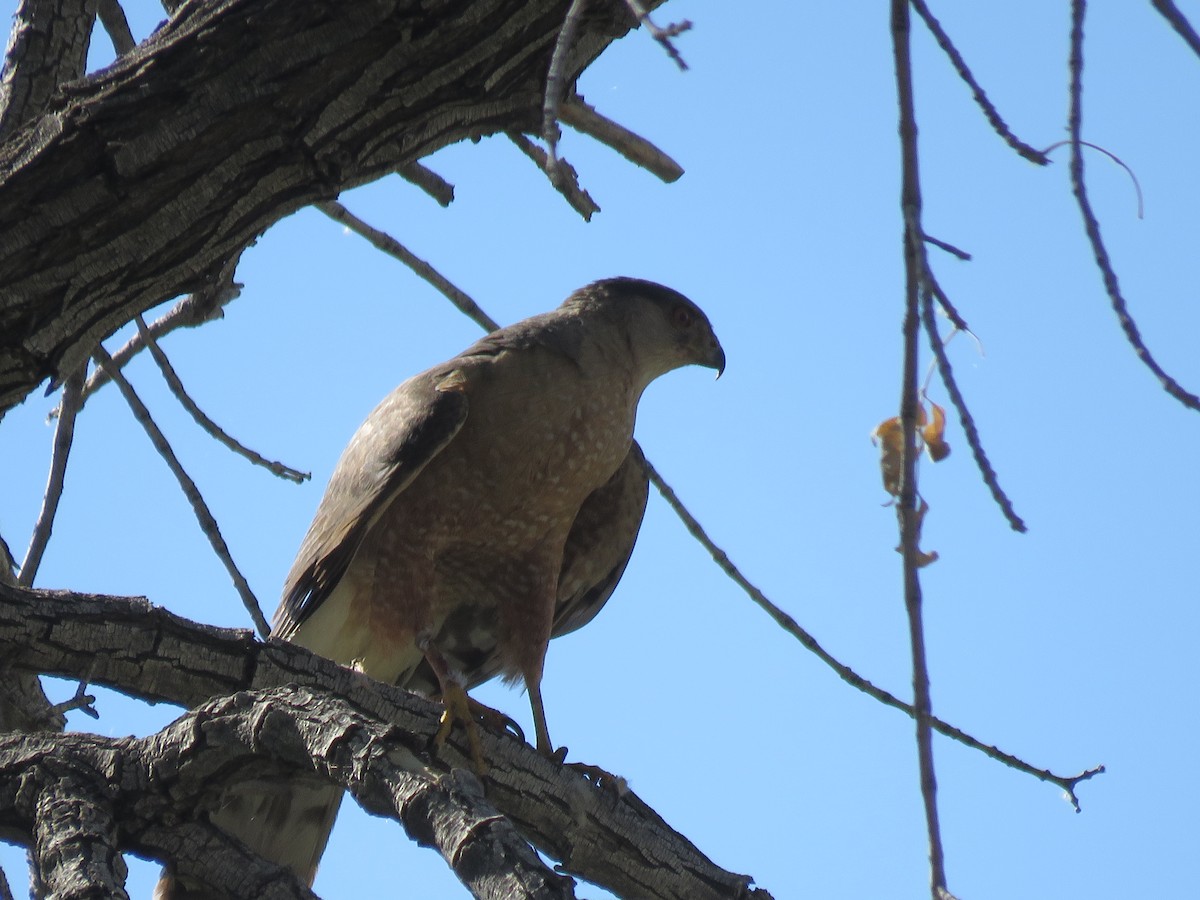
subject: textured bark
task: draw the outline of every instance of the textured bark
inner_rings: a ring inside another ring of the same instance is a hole
[[[281,216],[393,171],[450,143],[503,131],[538,130],[548,58],[568,5],[566,0],[352,0],[217,0],[189,3],[147,42],[95,77],[60,87],[37,117],[0,146],[0,366],[0,416],[46,377],[56,378],[83,360],[95,343],[136,314],[173,296],[201,290],[217,278],[224,263]],[[571,82],[633,19],[619,0],[596,0],[584,18],[566,70]]]
[[[41,111],[63,84],[83,76],[98,0],[21,0],[14,18],[14,31],[0,81],[0,138],[6,137]]]
[[[349,788],[364,806],[381,814],[403,794],[405,809],[413,812],[436,791],[451,791],[468,810],[469,791],[447,780],[453,768],[468,766],[468,751],[457,730],[439,756],[428,751],[442,707],[413,694],[382,684],[287,643],[258,643],[250,632],[198,625],[138,599],[27,590],[0,585],[0,650],[14,667],[86,679],[143,698],[192,706],[239,691],[301,686],[313,696],[300,704],[276,703],[277,721],[266,711],[256,717],[258,733],[285,733],[303,718],[310,723],[292,745],[275,736],[268,752],[237,738],[236,728],[208,732],[204,742],[220,766],[253,750],[287,771],[305,769]],[[563,863],[566,869],[626,897],[693,898],[770,897],[765,891],[750,889],[750,878],[721,870],[630,792],[620,797],[553,763],[513,736],[484,731],[481,736],[490,771],[484,782],[487,803],[514,824],[525,838]],[[331,754],[348,752],[370,732],[380,735],[375,745],[388,751],[363,756],[379,768],[355,767]],[[471,843],[466,859],[479,861],[480,871],[500,872],[490,866],[509,847]],[[185,821],[196,800],[176,780],[170,793],[177,821]],[[443,826],[409,824],[416,837],[455,847],[454,829],[437,838]],[[152,740],[177,743],[195,732],[191,724],[177,724]],[[72,741],[86,736],[45,734],[37,739]],[[215,780],[199,771],[196,782],[209,790]],[[171,766],[157,766],[155,779],[167,778]],[[232,737],[217,749],[217,733]],[[117,818],[125,829],[128,813]],[[352,784],[353,771],[365,773]],[[171,817],[159,812],[159,823]]]

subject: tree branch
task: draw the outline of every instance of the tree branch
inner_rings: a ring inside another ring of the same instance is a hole
[[[74,428],[77,415],[82,405],[82,392],[86,370],[86,366],[81,366],[65,381],[60,413],[55,430],[50,468],[43,501],[25,557],[18,576],[18,584],[27,587],[32,586],[51,535],[64,484],[66,470],[74,436]]]
[[[275,475],[298,484],[311,478],[311,473],[301,472],[277,461],[271,461],[234,439],[203,412],[187,392],[181,380],[144,321],[140,313],[136,318],[137,332],[148,349],[174,396],[200,426],[215,439],[232,451],[253,463],[265,468]]]
[[[194,482],[180,463],[169,443],[132,387],[100,344],[92,352],[97,363],[117,385],[134,415],[178,481],[214,551],[228,572],[241,599],[261,635],[266,638],[270,633],[270,627],[252,590],[234,561],[217,523]]]
[[[1139,360],[1155,375],[1166,392],[1188,408],[1200,412],[1200,398],[1184,388],[1158,364],[1141,337],[1140,331],[1129,311],[1101,234],[1099,223],[1092,209],[1086,187],[1081,135],[1082,111],[1083,27],[1086,6],[1085,0],[1072,0],[1072,19],[1070,61],[1070,108],[1068,125],[1071,146],[1070,173],[1072,188],[1084,222],[1084,227],[1113,309],[1126,338]]]
[[[919,543],[924,508],[918,492],[916,478],[918,452],[916,436],[919,401],[919,354],[920,320],[919,295],[922,285],[924,250],[917,136],[910,50],[909,0],[891,0],[891,31],[897,88],[902,165],[901,210],[904,227],[903,255],[905,264],[905,312],[903,320],[904,353],[900,415],[903,436],[902,471],[896,505],[902,557],[905,606],[908,615],[913,677],[913,701],[921,793],[924,805],[929,847],[931,897],[940,900],[948,893],[936,795],[936,782],[932,746],[932,712],[922,616],[922,594],[919,575],[921,554]]]
[[[393,0],[319,0],[299,5],[287,0],[215,0],[183,5],[166,26],[103,72],[57,93],[51,109],[0,147],[0,392],[1,414],[43,380],[69,371],[119,325],[172,296],[201,289],[233,255],[283,215],[386,174],[461,139],[502,132],[537,130],[549,56],[567,0],[484,0],[466,5],[441,2],[414,5]],[[603,4],[583,18],[565,76],[571,82],[632,21],[621,4]]]
[[[195,624],[143,600],[61,592],[31,591],[0,585],[0,649],[14,667],[89,680],[150,701],[197,705],[212,697],[291,684],[341,697],[359,711],[406,734],[405,742],[425,767],[442,774],[469,765],[470,750],[457,730],[435,758],[426,751],[438,729],[441,706],[411,693],[372,680],[287,642],[256,642],[250,632]],[[484,731],[479,735],[490,767],[486,782],[488,800],[542,850],[582,877],[623,895],[702,900],[735,897],[769,900],[767,891],[749,888],[750,879],[718,868],[631,792],[620,797],[591,785],[582,775],[553,763],[511,735]],[[638,847],[637,855],[625,852],[630,845]]]
[[[52,97],[64,83],[80,78],[84,73],[92,28],[96,12],[96,0],[22,0],[17,8],[3,72],[0,76],[0,139],[4,139],[43,112]]]
[[[642,137],[600,114],[579,95],[573,95],[562,104],[559,114],[560,119],[576,130],[593,138],[608,146],[636,165],[646,169],[666,183],[674,182],[684,174],[683,168],[671,157]]]

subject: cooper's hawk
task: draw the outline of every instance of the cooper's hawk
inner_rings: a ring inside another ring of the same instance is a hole
[[[465,689],[497,675],[523,681],[530,697],[539,751],[553,754],[539,689],[548,641],[588,623],[610,596],[628,561],[646,507],[647,483],[640,450],[632,440],[638,398],[652,379],[688,363],[724,370],[725,355],[703,311],[678,292],[648,281],[615,277],[574,292],[559,308],[492,333],[459,355],[402,383],[367,417],[339,461],[286,582],[273,633],[378,678],[439,697],[465,715]],[[266,857],[287,865],[311,882],[337,809],[340,791],[320,782],[258,783],[227,792],[212,819]],[[181,881],[175,896],[192,895]]]

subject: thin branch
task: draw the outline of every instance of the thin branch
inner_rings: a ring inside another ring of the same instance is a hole
[[[666,183],[672,183],[684,174],[683,168],[672,158],[644,138],[599,113],[578,94],[566,99],[559,111],[561,120],[577,131],[587,135],[615,150],[626,159],[638,166],[646,169]]]
[[[86,366],[81,366],[66,379],[64,384],[60,415],[55,430],[50,468],[42,506],[35,525],[29,546],[18,576],[18,583],[25,587],[32,586],[51,536],[54,521],[63,490],[66,470],[73,441],[76,418],[82,404],[82,393]]]
[[[543,168],[555,187],[562,191],[561,181],[563,177],[557,154],[557,146],[561,133],[558,126],[559,108],[566,92],[565,72],[569,53],[575,37],[586,0],[572,0],[556,39],[549,66],[543,100],[542,136],[546,144],[547,150],[543,164]]]
[[[953,405],[958,413],[965,434],[977,466],[984,481],[1013,531],[1024,533],[1028,527],[1014,509],[1010,499],[999,485],[998,478],[983,447],[976,424],[956,381],[944,343],[939,335],[933,309],[933,298],[936,294],[940,299],[944,296],[929,270],[927,260],[925,266],[924,288],[922,292],[922,317],[932,352],[935,356],[940,375]]]
[[[921,223],[921,200],[917,136],[910,51],[911,36],[908,0],[891,0],[891,32],[895,64],[902,161],[901,211],[904,223],[905,313],[903,322],[904,354],[900,415],[903,435],[902,472],[896,509],[901,537],[905,605],[908,616],[913,676],[913,692],[921,792],[924,803],[929,845],[931,897],[935,900],[948,889],[936,796],[936,780],[932,748],[930,691],[922,616],[922,595],[919,574],[921,553],[919,545],[923,508],[918,508],[919,498],[916,481],[920,319],[919,292],[923,274],[924,244]]]
[[[1151,0],[1151,5],[1162,14],[1196,54],[1200,56],[1200,37],[1187,19],[1171,0]]]
[[[1083,219],[1085,229],[1113,309],[1120,325],[1137,358],[1156,376],[1167,393],[1188,408],[1200,412],[1200,398],[1185,389],[1159,365],[1145,344],[1135,321],[1129,312],[1101,234],[1099,223],[1092,209],[1086,188],[1081,136],[1082,114],[1083,29],[1086,6],[1085,0],[1072,0],[1072,23],[1070,45],[1070,97],[1069,130],[1071,146],[1070,173],[1072,188]]]
[[[49,713],[55,716],[61,716],[70,711],[78,710],[93,719],[99,720],[99,712],[93,707],[97,697],[86,693],[87,682],[80,681],[72,698],[54,705],[50,708]]]
[[[1101,146],[1090,142],[1080,140],[1080,145],[1100,152],[1122,168],[1129,177],[1135,191],[1137,214],[1138,219],[1144,219],[1144,198],[1140,183],[1133,169],[1115,154]],[[1043,151],[1048,155],[1059,147],[1072,145],[1070,140],[1055,142]]]
[[[1038,165],[1048,165],[1049,161],[1044,152],[1039,151],[1017,138],[1001,117],[993,104],[975,78],[961,55],[939,22],[933,15],[923,0],[910,0],[912,6],[922,18],[940,47],[946,54],[959,76],[971,90],[974,99],[995,132],[1015,151],[1024,158]]]
[[[627,5],[634,14],[640,24],[645,26],[649,31],[651,35],[664,49],[682,71],[686,71],[688,66],[674,45],[671,39],[691,29],[693,24],[687,19],[661,28],[650,19],[648,10],[637,0],[626,0]]]
[[[0,900],[14,900],[12,892],[5,872],[0,867]]]
[[[386,233],[374,228],[353,214],[340,203],[334,200],[316,204],[316,208],[331,218],[368,240],[375,247],[401,261],[445,296],[463,313],[490,332],[500,327],[467,295],[434,269],[428,262],[419,258],[396,240]]]
[[[423,190],[443,207],[447,207],[454,201],[454,187],[439,175],[418,162],[413,161],[400,166],[397,171],[401,177]]]
[[[102,345],[98,345],[92,354],[98,365],[106,370],[108,376],[119,388],[135,417],[143,427],[155,447],[175,476],[192,507],[202,530],[208,539],[214,551],[228,572],[236,589],[261,636],[266,640],[271,630],[249,585],[235,563],[217,524],[199,490],[179,461],[166,438],[152,418],[146,407]]]
[[[850,686],[861,691],[884,705],[902,712],[911,718],[917,716],[913,706],[867,680],[824,649],[815,638],[746,578],[723,549],[718,546],[649,461],[644,462],[649,478],[688,531],[710,555],[719,568],[783,629]],[[1103,770],[1102,766],[1075,776],[1062,776],[1035,766],[994,746],[985,743],[937,717],[931,717],[930,721],[933,728],[947,737],[982,753],[1005,766],[1058,786],[1068,793],[1077,810],[1079,806],[1072,789],[1077,783]]]
[[[228,448],[256,465],[262,466],[277,476],[299,484],[311,478],[311,473],[302,472],[276,461],[269,460],[239,442],[222,429],[201,410],[187,392],[169,360],[151,333],[140,313],[136,318],[137,330],[144,344],[148,349],[172,392],[182,405],[205,431]]]
[[[925,233],[923,240],[964,261],[969,261],[973,259],[971,254],[953,245]]]
[[[118,0],[99,0],[97,14],[102,24],[112,41],[117,56],[121,56],[133,50],[136,46],[136,42],[133,37],[124,11]]]
[[[232,280],[240,257],[240,252],[228,259],[212,285],[202,291],[195,292],[183,298],[168,311],[149,325],[147,330],[151,336],[157,339],[179,328],[196,327],[223,316],[223,307],[239,296],[243,285]],[[117,368],[122,368],[138,353],[146,348],[141,332],[137,332],[111,356]],[[97,367],[89,378],[84,388],[83,399],[85,403],[92,395],[110,380],[105,371]]]
[[[551,183],[585,221],[589,221],[594,213],[599,212],[600,208],[589,194],[579,184],[576,170],[564,159],[557,159],[554,168],[554,174],[550,176]],[[508,132],[507,136],[517,147],[541,169],[549,174],[547,153],[519,132]]]

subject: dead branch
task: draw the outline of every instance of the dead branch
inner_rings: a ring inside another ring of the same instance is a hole
[[[75,422],[82,403],[82,392],[86,368],[82,366],[67,378],[63,388],[61,411],[55,430],[50,468],[42,505],[33,532],[29,546],[19,572],[18,583],[27,587],[33,584],[45,550],[49,542],[64,484],[66,470],[71,448],[73,444]]]
[[[681,70],[687,70],[688,66],[674,45],[671,39],[691,29],[692,23],[686,19],[676,23],[672,23],[664,28],[658,27],[649,17],[649,10],[637,0],[626,0],[626,4],[636,17],[640,25],[644,24],[652,36],[663,48]]]
[[[921,221],[921,193],[910,45],[909,0],[891,0],[891,34],[895,65],[902,164],[901,211],[904,224],[903,253],[906,272],[903,329],[904,348],[900,416],[903,438],[902,471],[896,505],[902,554],[905,607],[908,615],[913,677],[913,701],[921,792],[924,805],[929,847],[931,896],[936,900],[947,890],[943,849],[936,798],[936,782],[932,746],[932,712],[922,616],[922,594],[919,575],[921,555],[919,544],[922,514],[916,478],[919,383],[920,294],[923,273],[924,245]]]
[[[1049,161],[1044,152],[1037,150],[1019,139],[1000,116],[994,105],[977,81],[953,42],[923,0],[911,0],[912,6],[925,23],[940,47],[947,56],[959,77],[969,88],[976,103],[995,132],[1015,151],[1024,158],[1038,165],[1048,165]]]
[[[102,345],[97,345],[92,355],[99,366],[105,369],[110,379],[116,383],[135,417],[145,430],[155,448],[167,463],[192,507],[201,528],[217,556],[227,570],[242,601],[261,635],[266,638],[270,633],[270,627],[250,586],[234,562],[217,524],[199,490],[179,461],[169,443],[134,390]]]
[[[197,706],[211,697],[291,685],[341,698],[359,712],[398,730],[421,764],[440,775],[469,764],[469,749],[457,730],[435,759],[426,750],[438,728],[441,706],[400,689],[385,685],[286,642],[256,642],[250,632],[199,625],[141,600],[0,586],[0,647],[11,664],[28,670],[83,678],[147,700]],[[770,898],[766,891],[748,888],[749,878],[719,869],[631,792],[621,797],[591,785],[582,775],[553,763],[511,735],[487,731],[479,734],[490,769],[485,781],[488,800],[544,852],[562,861],[570,870],[621,895],[679,898]],[[637,855],[621,852],[631,845],[639,847]]]
[[[95,0],[27,0],[17,7],[3,72],[0,76],[0,140],[6,139],[23,125],[39,116],[64,83],[83,77],[95,10]]]
[[[156,340],[179,328],[193,328],[222,317],[224,306],[239,296],[243,285],[233,280],[241,250],[224,263],[214,281],[203,289],[188,295],[175,304],[170,310],[148,325],[146,330]],[[145,349],[144,337],[139,329],[121,348],[111,355],[115,365],[121,369],[138,353]],[[97,367],[93,371],[84,388],[84,402],[109,381],[105,371]]]
[[[311,478],[311,473],[301,472],[277,461],[268,460],[253,450],[242,444],[227,433],[202,411],[188,393],[166,355],[150,332],[141,314],[136,317],[137,330],[173,394],[199,425],[209,434],[229,449],[253,463],[265,468],[277,476],[299,484]]]
[[[1187,19],[1172,0],[1151,0],[1151,5],[1162,14],[1196,54],[1200,56],[1200,37]]]
[[[111,39],[117,56],[123,55],[133,50],[136,44],[131,32],[125,13],[118,0],[99,0],[97,11],[98,16],[103,26]]]
[[[650,142],[599,113],[579,95],[573,95],[563,103],[559,112],[559,118],[574,129],[595,139],[608,146],[636,165],[646,169],[666,183],[674,182],[684,174],[684,170],[676,161]]]
[[[451,9],[360,0],[317,0],[299,5],[287,0],[184,3],[162,28],[111,67],[58,92],[54,108],[0,146],[0,396],[2,414],[41,382],[73,370],[97,344],[139,312],[212,283],[227,260],[274,222],[291,212],[387,174],[462,139],[539,128],[546,63],[565,8],[562,0],[485,0]],[[632,22],[620,4],[598,4],[581,23],[565,76],[570,83]],[[363,60],[370,60],[370,78],[357,77]],[[280,71],[281,53],[292,63]]]
[[[353,214],[339,202],[329,201],[316,204],[316,208],[328,216],[371,242],[373,246],[401,261],[445,296],[463,313],[486,330],[491,331],[500,327],[472,299],[433,268],[429,263],[415,255],[391,236],[371,226]]]
[[[579,185],[577,171],[564,159],[558,158],[555,163],[553,169],[554,174],[550,176],[551,183],[585,221],[589,221],[594,213],[599,212],[600,208],[589,194]],[[550,173],[547,153],[519,132],[509,132],[507,136],[516,146],[544,172]]]
[[[420,188],[439,203],[443,207],[448,207],[454,199],[454,187],[439,175],[418,162],[414,161],[403,165],[397,170],[401,177]]]
[[[569,52],[575,36],[586,0],[572,0],[556,39],[549,66],[543,98],[541,135],[547,146],[542,167],[556,189],[563,190],[562,181],[564,174],[560,169],[557,151],[557,146],[561,133],[558,126],[559,108],[567,91],[566,71]]]
[[[1027,526],[1015,510],[1010,499],[999,484],[998,477],[985,451],[974,419],[959,388],[943,341],[938,331],[933,305],[936,284],[925,260],[925,283],[922,292],[922,318],[930,346],[936,360],[941,379],[958,414],[978,469],[993,498],[1014,531],[1023,533],[1027,531]]]
[[[1155,375],[1166,392],[1188,408],[1200,412],[1200,397],[1188,391],[1163,369],[1148,349],[1128,308],[1101,234],[1099,223],[1092,209],[1086,186],[1081,136],[1082,117],[1083,26],[1086,7],[1084,0],[1072,0],[1072,17],[1070,63],[1070,108],[1068,125],[1071,145],[1070,174],[1072,189],[1082,216],[1085,230],[1114,312],[1126,338],[1139,360]]]

